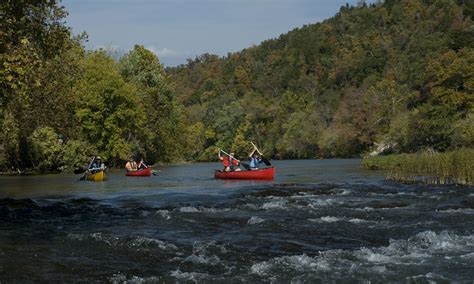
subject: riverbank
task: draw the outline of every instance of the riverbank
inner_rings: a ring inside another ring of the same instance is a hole
[[[385,176],[387,180],[409,183],[420,182],[430,184],[449,184],[474,186],[474,149],[462,149],[443,153],[435,153],[423,152],[411,154],[402,154],[365,158],[362,162],[363,168],[373,170],[386,170]]]

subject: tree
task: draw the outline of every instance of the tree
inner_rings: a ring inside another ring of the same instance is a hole
[[[60,167],[62,162],[63,150],[62,143],[58,136],[52,128],[48,127],[42,127],[35,130],[32,134],[29,140],[31,146],[32,162],[34,166],[42,171],[56,171]]]
[[[100,51],[88,54],[83,63],[84,73],[75,87],[78,104],[74,114],[80,125],[82,137],[97,148],[99,152],[114,165],[121,161],[126,160],[131,154],[142,146],[137,138],[141,135],[146,122],[144,108],[134,85],[124,82],[112,58]]]
[[[184,112],[174,95],[170,81],[163,68],[157,56],[142,46],[136,45],[133,50],[126,54],[120,61],[119,67],[122,75],[126,81],[136,86],[141,100],[145,106],[146,119],[147,123],[140,137],[146,144],[145,154],[149,160],[154,161],[158,160],[165,161],[175,161],[183,158],[186,138],[182,136],[186,135],[184,120],[185,122]]]

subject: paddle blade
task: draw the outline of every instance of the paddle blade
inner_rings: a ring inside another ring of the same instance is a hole
[[[87,170],[83,167],[79,167],[81,168],[77,168],[74,170],[74,174],[80,174],[85,172]]]
[[[266,166],[271,166],[272,164],[271,163],[266,157],[262,156],[261,157],[261,158],[263,162]]]
[[[242,162],[240,163],[246,170],[250,170],[250,165],[246,163]]]

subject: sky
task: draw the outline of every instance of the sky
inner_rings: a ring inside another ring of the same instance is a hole
[[[87,49],[107,48],[125,54],[136,44],[140,44],[157,54],[161,62],[166,66],[174,66],[186,63],[186,58],[193,58],[204,53],[216,54],[222,56],[230,52],[235,52],[288,32],[297,27],[322,21],[335,15],[345,3],[356,5],[358,0],[63,0],[61,3],[69,13],[65,23],[77,34],[87,32],[89,41],[85,43]]]

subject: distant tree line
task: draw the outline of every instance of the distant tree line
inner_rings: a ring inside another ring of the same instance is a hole
[[[302,27],[260,44],[223,57],[204,54],[179,67],[164,69],[157,56],[142,46],[138,46],[117,60],[104,51],[87,51],[82,47],[87,35],[72,35],[64,20],[67,13],[57,0],[1,1],[0,44],[0,171],[33,169],[43,171],[70,170],[88,161],[92,155],[100,155],[112,165],[120,165],[131,155],[144,157],[149,163],[179,161],[206,161],[215,159],[218,147],[232,150],[242,156],[251,151],[250,140],[258,144],[270,158],[354,157],[369,151],[376,145],[386,145],[393,152],[414,152],[428,147],[441,151],[449,149],[474,146],[474,116],[473,112],[474,58],[473,2],[439,0],[387,1],[369,5],[362,1],[357,7],[346,5],[332,18],[320,23]]]
[[[214,153],[214,147],[231,148],[243,155],[250,140],[257,142],[271,155],[278,158],[352,157],[361,155],[378,145],[392,152],[414,152],[428,147],[441,152],[453,148],[474,146],[474,123],[473,104],[474,96],[473,1],[454,1],[389,0],[368,5],[361,1],[356,8],[345,4],[333,18],[320,23],[308,25],[244,50],[221,57],[205,54],[171,70],[177,94],[185,106],[193,124],[189,127],[194,147],[191,158],[208,161]]]

